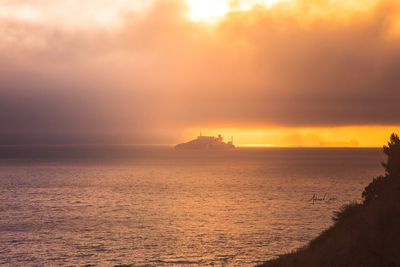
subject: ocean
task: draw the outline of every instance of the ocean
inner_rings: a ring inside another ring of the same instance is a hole
[[[333,212],[346,203],[361,200],[362,189],[376,176],[383,173],[380,163],[384,158],[380,149],[325,149],[241,148],[231,151],[176,151],[170,147],[145,146],[42,146],[0,147],[0,266],[196,266],[251,266],[303,246],[331,225]]]

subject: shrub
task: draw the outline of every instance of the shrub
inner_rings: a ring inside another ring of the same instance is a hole
[[[352,202],[350,203],[345,205],[341,207],[339,211],[335,211],[333,216],[332,219],[335,223],[340,222],[349,217],[355,214],[362,208],[362,204],[361,204],[357,202]]]
[[[389,176],[380,176],[375,178],[374,178],[372,182],[365,188],[362,194],[363,200],[364,198],[364,203],[367,204],[374,200],[375,200],[382,196],[385,186],[386,183],[387,185],[388,177]]]

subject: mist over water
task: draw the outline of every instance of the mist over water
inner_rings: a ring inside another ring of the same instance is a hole
[[[99,146],[32,147],[1,147],[0,152],[0,252],[0,265],[19,266],[90,265],[109,266],[121,264],[131,264],[135,266],[251,266],[302,246],[330,225],[332,212],[347,202],[360,199],[362,190],[374,176],[382,173],[380,162],[383,157],[379,149],[238,149],[234,151],[204,151],[198,152],[176,151],[169,147]],[[313,195],[326,200],[312,202]]]

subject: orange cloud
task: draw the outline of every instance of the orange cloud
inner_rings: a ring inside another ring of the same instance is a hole
[[[398,16],[400,9],[397,1],[384,0],[363,2],[355,1],[304,0],[291,4],[281,3],[270,8],[256,7],[250,10],[231,12],[213,26],[187,20],[187,7],[184,1],[158,1],[146,14],[127,10],[118,14],[119,26],[111,28],[88,24],[83,20],[74,27],[65,27],[58,23],[23,21],[0,16],[0,103],[3,111],[0,117],[0,136],[3,143],[27,141],[82,142],[117,142],[146,143],[150,141],[170,143],[186,129],[197,128],[255,128],[265,124],[267,128],[308,129],[327,129],[331,127],[382,125],[400,125],[398,116],[400,49],[399,26]],[[363,146],[364,141],[350,135],[342,140],[312,138],[312,143],[331,142],[348,142],[355,138]],[[66,9],[62,16],[74,19],[73,9]],[[34,10],[38,1],[30,1]]]

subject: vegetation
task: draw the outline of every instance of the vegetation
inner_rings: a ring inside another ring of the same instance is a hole
[[[359,203],[355,202],[352,202],[352,203],[345,205],[338,211],[334,212],[334,217],[333,215],[332,220],[336,223],[342,222],[343,221],[347,218],[351,217],[354,214],[361,210],[363,205]]]
[[[310,267],[317,266],[337,267],[344,266],[364,267],[375,266],[400,266],[400,137],[393,133],[387,146],[382,149],[387,156],[387,161],[382,164],[386,172],[384,176],[376,177],[365,189],[362,194],[363,203],[353,203],[343,206],[339,211],[335,212],[333,217],[334,225],[304,247],[292,253],[280,256],[278,259],[267,262],[260,266],[267,267],[304,266]]]

